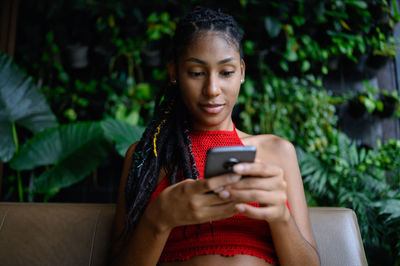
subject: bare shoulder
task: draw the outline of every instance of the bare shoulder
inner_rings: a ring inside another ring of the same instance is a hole
[[[290,158],[296,159],[296,152],[293,144],[287,140],[281,137],[274,135],[270,134],[250,135],[246,133],[242,132],[238,130],[238,134],[244,145],[252,145],[257,147],[257,152],[259,156],[256,157],[262,158],[266,158],[270,161],[273,157],[273,161],[277,162],[282,163],[282,160],[286,160]]]

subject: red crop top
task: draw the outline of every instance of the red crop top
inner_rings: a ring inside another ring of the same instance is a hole
[[[170,261],[181,261],[190,259],[192,257],[202,255],[212,255],[233,256],[238,254],[242,254],[254,256],[261,258],[271,264],[278,264],[268,224],[266,221],[258,220],[247,217],[241,214],[239,214],[227,219],[218,220],[198,225],[192,225],[176,227],[171,232],[161,255],[159,261],[163,262]],[[199,171],[201,180],[204,175],[204,169],[207,150],[213,147],[235,145],[243,145],[234,127],[234,131],[196,131],[191,133],[192,149],[194,154],[196,165]],[[151,196],[150,202],[154,200],[160,192],[169,185],[169,178],[164,178]],[[258,203],[248,203],[254,206],[258,206]]]

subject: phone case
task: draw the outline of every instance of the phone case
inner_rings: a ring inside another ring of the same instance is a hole
[[[232,172],[232,168],[236,163],[243,162],[253,162],[255,158],[256,152],[256,146],[227,146],[225,147],[218,147],[210,149],[207,153],[204,178],[207,178],[227,173]]]

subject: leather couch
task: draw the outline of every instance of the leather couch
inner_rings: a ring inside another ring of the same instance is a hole
[[[109,256],[110,232],[115,209],[115,204],[88,204],[66,203],[12,203],[2,202],[0,206],[0,265],[9,266],[27,265],[31,266],[40,265],[109,265]],[[319,251],[322,265],[331,265],[350,266],[367,265],[366,259],[355,213],[351,209],[327,207],[310,207],[310,215],[312,227]]]

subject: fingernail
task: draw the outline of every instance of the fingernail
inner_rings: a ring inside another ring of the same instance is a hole
[[[239,172],[243,170],[244,170],[244,166],[240,164],[236,164],[233,169],[235,172]]]
[[[219,195],[221,198],[226,199],[230,197],[230,192],[225,190],[225,191],[220,192]]]
[[[244,212],[245,211],[245,207],[242,205],[236,205],[237,210],[240,212]]]
[[[214,193],[218,193],[224,190],[224,187],[220,187],[216,189],[215,188]]]
[[[239,181],[239,180],[241,176],[239,175],[232,175],[231,174],[230,179],[235,182],[238,181]]]

